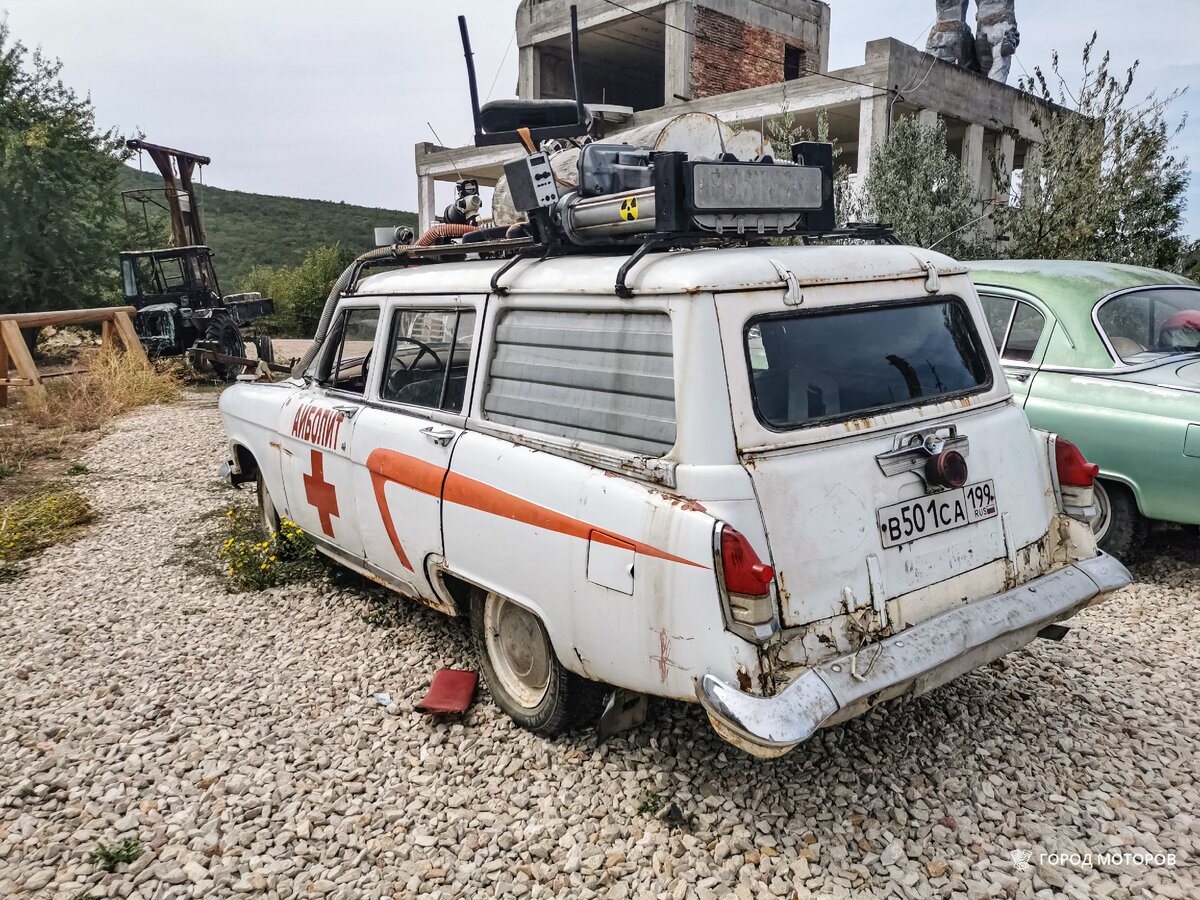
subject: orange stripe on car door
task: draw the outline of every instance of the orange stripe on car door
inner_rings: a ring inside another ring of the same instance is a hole
[[[371,474],[375,496],[386,531],[400,562],[412,572],[412,567],[396,535],[385,494],[385,486],[389,481],[431,496],[441,495],[443,500],[535,527],[582,539],[593,539],[612,546],[633,545],[639,554],[701,568],[706,566],[623,536],[607,533],[593,525],[515,496],[489,485],[411,456],[383,448],[372,451],[367,460],[367,467]]]

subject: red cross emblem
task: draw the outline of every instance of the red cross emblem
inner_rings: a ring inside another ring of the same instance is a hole
[[[312,475],[304,474],[303,479],[307,502],[318,510],[322,530],[328,537],[333,538],[334,534],[331,518],[339,515],[335,486],[325,481],[323,467],[323,454],[314,448],[311,452]]]

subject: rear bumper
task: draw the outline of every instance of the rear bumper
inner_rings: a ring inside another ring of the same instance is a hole
[[[1103,553],[1011,589],[944,613],[852,654],[836,658],[809,669],[774,697],[753,696],[709,674],[696,680],[696,693],[715,729],[728,741],[759,757],[778,756],[810,737],[820,727],[865,711],[877,701],[907,693],[920,694],[1031,642],[1043,627],[1070,617],[1132,580],[1124,565]]]

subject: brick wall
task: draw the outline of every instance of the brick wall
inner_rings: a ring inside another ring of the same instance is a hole
[[[806,52],[805,70],[809,72],[818,72],[818,50],[797,37],[787,36],[742,21],[702,6],[697,6],[691,66],[692,97],[700,98],[783,81],[785,49],[787,45],[798,47]]]

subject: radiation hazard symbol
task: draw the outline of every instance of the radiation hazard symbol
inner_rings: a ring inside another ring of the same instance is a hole
[[[622,202],[620,208],[620,215],[623,221],[633,221],[638,219],[638,203],[636,197],[627,197]]]

